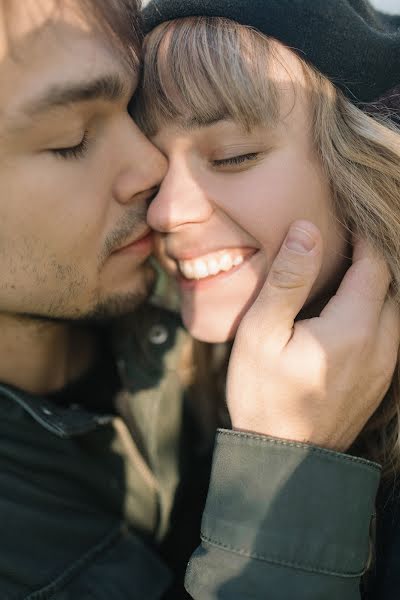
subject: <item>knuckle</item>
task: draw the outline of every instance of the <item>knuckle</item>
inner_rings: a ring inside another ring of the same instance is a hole
[[[304,277],[303,273],[300,273],[293,268],[293,269],[277,266],[272,268],[269,274],[269,280],[268,282],[271,287],[276,287],[288,289],[295,289],[303,287],[305,284]]]

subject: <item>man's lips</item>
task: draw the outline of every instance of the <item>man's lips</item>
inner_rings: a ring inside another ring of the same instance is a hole
[[[127,253],[150,253],[153,248],[153,232],[149,229],[141,235],[128,243],[112,252],[113,255],[117,254],[119,255]]]

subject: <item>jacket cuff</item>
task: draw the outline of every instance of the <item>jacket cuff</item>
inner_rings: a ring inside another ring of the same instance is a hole
[[[209,492],[202,522],[202,539],[204,543],[219,547],[226,551],[278,565],[310,572],[345,577],[359,577],[365,571],[369,556],[369,533],[371,520],[374,514],[374,503],[380,477],[380,466],[367,460],[309,445],[270,437],[225,430],[218,430]]]

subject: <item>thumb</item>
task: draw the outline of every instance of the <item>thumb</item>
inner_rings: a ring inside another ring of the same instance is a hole
[[[295,318],[303,307],[320,270],[322,261],[322,240],[318,228],[309,221],[297,221],[292,224],[286,237],[271,267],[266,281],[256,301],[253,306],[259,323],[263,323],[270,337],[275,332],[286,337],[291,335]]]

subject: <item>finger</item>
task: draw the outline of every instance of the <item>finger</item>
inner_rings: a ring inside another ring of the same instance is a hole
[[[308,221],[296,221],[292,225],[284,242],[270,269],[267,279],[254,305],[254,309],[261,325],[265,326],[269,335],[278,331],[291,335],[295,318],[305,303],[320,270],[322,261],[322,241],[320,233],[317,227]]]
[[[354,238],[353,262],[345,275],[336,294],[322,311],[321,316],[328,319],[331,315],[335,320],[342,318],[344,322],[354,325],[369,324],[373,325],[378,322],[384,301],[387,295],[391,279],[390,270],[384,258],[379,255],[368,241]]]
[[[388,298],[384,304],[382,309],[378,328],[377,337],[376,353],[379,359],[386,363],[386,366],[389,370],[395,366],[398,357],[400,342],[400,308],[397,302],[392,298]]]

